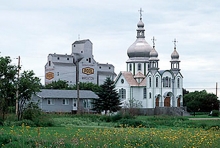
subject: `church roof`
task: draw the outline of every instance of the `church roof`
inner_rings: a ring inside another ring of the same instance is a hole
[[[144,78],[140,84],[138,84],[138,83],[135,79],[131,72],[123,71],[119,73],[122,75],[123,75],[123,76],[127,82],[130,86],[146,86],[146,81]],[[119,76],[120,78],[120,75]]]
[[[139,72],[133,77],[136,78],[145,78],[145,76],[140,72]]]

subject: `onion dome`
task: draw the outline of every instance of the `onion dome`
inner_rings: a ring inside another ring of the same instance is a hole
[[[171,59],[179,59],[179,55],[177,51],[176,52],[176,48],[174,48],[174,50],[172,54],[171,55]]]
[[[156,50],[155,49],[154,47],[153,49],[150,53],[150,57],[152,57],[157,58],[158,56],[158,54]]]
[[[144,34],[145,29],[144,28],[144,22],[143,24],[142,20],[141,18],[137,25],[138,29],[137,27],[137,38],[135,42],[128,48],[127,53],[130,62],[136,60],[148,60],[150,56],[150,52],[152,51],[152,47],[146,42]]]

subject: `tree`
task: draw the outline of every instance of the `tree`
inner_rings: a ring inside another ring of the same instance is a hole
[[[56,81],[52,81],[52,83],[45,85],[45,88],[48,89],[69,89],[69,87],[66,81],[60,80]]]
[[[39,78],[34,76],[35,75],[33,71],[32,70],[30,71],[24,71],[19,79],[18,84],[18,90],[19,94],[18,99],[19,103],[18,114],[18,120],[22,119],[23,113],[27,104],[30,101],[33,94],[37,94],[35,93],[40,91],[41,83]]]
[[[219,100],[218,100],[216,95],[212,93],[208,93],[204,90],[200,91],[191,92],[185,95],[184,98],[185,105],[186,105],[188,110],[191,111],[195,112],[199,111],[206,112],[210,112],[212,110],[218,110],[219,106]]]
[[[105,111],[105,113],[106,115],[108,110],[110,113],[115,112],[119,110],[120,110],[121,106],[119,105],[121,105],[118,93],[115,88],[114,81],[112,81],[108,76],[104,82],[104,84],[100,85],[100,90],[97,92],[96,93],[99,97],[98,99],[93,102],[93,110],[97,111],[98,112]]]
[[[90,90],[94,92],[98,92],[100,88],[100,86],[91,82],[80,82],[79,85],[80,90]],[[75,90],[78,88],[76,87],[78,86],[74,85],[70,88]]]
[[[16,93],[16,84],[15,86],[16,80],[17,68],[15,65],[11,65],[11,61],[10,57],[0,57],[0,112],[1,110],[3,121],[4,119],[6,114],[9,106],[14,105],[13,103],[15,99]]]

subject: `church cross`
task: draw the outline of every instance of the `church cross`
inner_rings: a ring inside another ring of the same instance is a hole
[[[140,20],[142,20],[142,13],[143,11],[141,7],[140,10],[138,10],[140,13]]]
[[[177,42],[175,37],[173,42],[172,40],[173,43],[174,41],[174,48],[176,48],[176,44],[178,41]]]
[[[153,39],[151,39],[153,43],[153,49],[155,46],[155,42],[156,40],[153,35]]]

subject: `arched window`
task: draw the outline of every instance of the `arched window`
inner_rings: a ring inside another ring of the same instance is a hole
[[[119,88],[119,96],[121,100],[124,99],[126,99],[126,89],[121,88],[120,90]]]
[[[156,77],[156,87],[160,86],[158,85],[159,83],[158,77]]]
[[[151,87],[151,83],[153,83],[151,81],[151,77],[149,77],[149,87]]]
[[[143,98],[146,99],[146,88],[147,87],[143,88]]]
[[[132,71],[132,64],[129,64],[129,71]]]
[[[178,78],[177,81],[177,88],[180,88],[180,78]]]
[[[151,99],[151,91],[149,94],[149,98]]]
[[[142,64],[138,63],[138,70],[141,70],[141,65]]]

